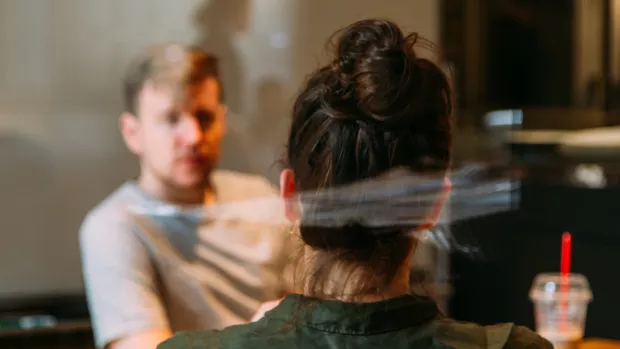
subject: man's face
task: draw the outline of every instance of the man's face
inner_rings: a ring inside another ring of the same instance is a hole
[[[170,189],[186,190],[191,189],[203,190],[208,181],[208,176],[217,163],[220,153],[220,144],[225,132],[225,108],[220,102],[220,94],[218,82],[213,78],[208,78],[201,82],[185,88],[179,93],[172,88],[163,85],[159,86],[152,83],[146,83],[138,98],[135,130],[131,140],[125,136],[131,150],[141,157],[141,176],[147,176]],[[180,93],[183,98],[177,98]]]

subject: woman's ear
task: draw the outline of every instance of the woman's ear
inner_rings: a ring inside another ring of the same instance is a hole
[[[297,222],[300,218],[300,204],[296,196],[297,193],[295,181],[295,176],[293,171],[289,169],[286,169],[281,172],[280,179],[280,195],[284,202],[284,210],[285,215],[290,222]]]
[[[431,228],[437,223],[440,217],[444,207],[448,200],[451,193],[452,184],[449,178],[446,175],[444,178],[444,183],[436,201],[430,211],[425,224],[420,227],[422,230]]]

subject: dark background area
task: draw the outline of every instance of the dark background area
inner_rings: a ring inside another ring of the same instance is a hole
[[[482,253],[476,256],[454,253],[451,258],[451,272],[453,291],[450,306],[450,315],[459,320],[490,324],[500,322],[512,322],[534,328],[534,308],[527,294],[536,273],[559,271],[561,233],[569,230],[573,235],[573,256],[572,271],[583,274],[589,279],[594,297],[587,314],[586,337],[620,338],[615,319],[620,310],[620,304],[615,295],[620,293],[620,283],[612,274],[615,266],[620,260],[620,236],[617,231],[618,223],[615,213],[620,192],[618,182],[620,172],[617,165],[598,163],[604,169],[608,185],[597,189],[581,187],[566,180],[579,163],[541,153],[534,147],[531,153],[537,155],[535,163],[512,152],[507,168],[521,172],[521,196],[517,210],[457,223],[451,228],[457,241],[478,247]],[[460,109],[458,117],[459,136],[464,128],[474,130],[467,142],[477,142],[490,137],[482,122],[485,112],[498,109],[523,109],[523,129],[579,129],[619,124],[613,100],[614,87],[609,80],[609,53],[612,45],[608,32],[603,32],[603,56],[604,95],[601,104],[588,106],[589,110],[578,109],[573,96],[573,84],[575,7],[572,0],[483,0],[472,2],[457,0],[442,0],[442,42],[447,58],[455,69]],[[475,147],[456,141],[455,146],[463,162],[484,158]],[[606,0],[600,15],[604,28],[609,28],[610,21],[609,4]],[[485,159],[490,164],[497,160],[489,156]]]

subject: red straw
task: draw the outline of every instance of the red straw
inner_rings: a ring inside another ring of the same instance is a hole
[[[571,258],[572,238],[571,234],[568,232],[564,232],[562,236],[561,258],[560,275],[561,273],[560,289],[561,299],[560,306],[563,310],[560,314],[560,328],[565,328],[567,323],[566,312],[568,305],[565,297],[567,296],[569,288],[568,280],[569,280]]]
[[[572,238],[570,232],[564,232],[562,236],[561,259],[561,277],[566,277],[570,274],[571,252]]]

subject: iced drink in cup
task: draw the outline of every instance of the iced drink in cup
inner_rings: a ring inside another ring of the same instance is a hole
[[[583,275],[577,274],[544,273],[538,275],[535,279],[530,292],[530,298],[534,304],[535,311],[536,331],[543,337],[553,343],[555,349],[577,349],[583,337],[587,307],[592,298],[592,294],[587,280]]]

